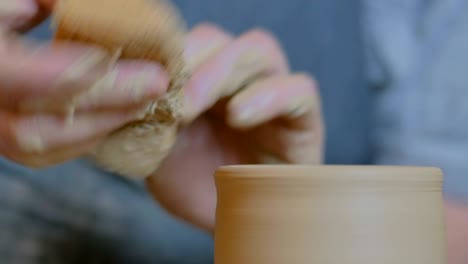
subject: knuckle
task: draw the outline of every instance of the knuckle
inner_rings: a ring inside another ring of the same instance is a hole
[[[261,54],[267,55],[270,58],[271,62],[274,66],[274,71],[283,72],[289,72],[289,65],[287,57],[280,42],[273,33],[265,29],[261,28],[255,28],[243,35],[243,41],[248,42],[255,50]]]

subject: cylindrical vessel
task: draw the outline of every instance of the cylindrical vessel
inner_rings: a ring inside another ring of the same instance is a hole
[[[428,167],[372,166],[311,166],[281,165],[243,165],[222,167],[217,170],[215,177],[218,198],[217,203],[215,237],[215,264],[398,264],[446,264],[446,244],[442,189],[442,173],[440,169]]]

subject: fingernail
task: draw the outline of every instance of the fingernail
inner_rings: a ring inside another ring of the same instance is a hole
[[[246,93],[241,97],[237,98],[238,100],[234,99],[232,106],[233,118],[236,123],[246,124],[252,122],[256,119],[260,118],[267,111],[269,111],[272,102],[276,97],[276,92],[271,92],[269,93],[264,93],[256,95],[251,95]],[[240,100],[245,102],[239,103]],[[253,96],[250,98],[248,97]]]
[[[41,137],[37,134],[25,133],[21,133],[23,134],[18,135],[17,142],[21,150],[28,153],[41,153],[45,151],[45,145]]]
[[[288,115],[294,118],[299,117],[303,115],[309,111],[311,107],[311,103],[309,101],[305,101],[304,98],[299,96],[300,97],[296,97],[296,99],[291,101],[288,108]]]
[[[129,95],[134,102],[141,102],[151,98],[154,98],[164,93],[169,85],[169,77],[161,66],[154,64],[146,64],[142,65],[138,64],[126,64],[128,65],[119,66],[117,70],[118,71],[117,84],[124,90],[129,92]]]
[[[35,118],[30,120],[18,123],[15,131],[17,143],[20,149],[25,152],[30,153],[39,153],[44,152],[46,148],[44,140],[40,132],[38,123],[41,122]]]
[[[261,116],[261,111],[263,111],[261,106],[254,104],[255,100],[242,104],[237,104],[239,105],[232,104],[230,112],[231,112],[230,117],[230,124],[235,126],[239,126],[248,125],[253,122]]]
[[[236,114],[235,113],[233,120],[231,121],[235,121],[235,123],[245,124],[248,123],[255,118],[256,112],[254,107],[250,106],[244,108]]]

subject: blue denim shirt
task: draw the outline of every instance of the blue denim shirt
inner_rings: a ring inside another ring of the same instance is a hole
[[[425,165],[442,167],[445,177],[445,194],[452,196],[468,197],[468,18],[468,1],[459,0],[363,0],[363,26],[366,43],[367,65],[367,77],[374,87],[375,97],[374,126],[374,141],[376,148],[376,162],[382,164]]]

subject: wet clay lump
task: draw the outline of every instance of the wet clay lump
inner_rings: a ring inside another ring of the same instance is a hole
[[[148,176],[157,169],[161,161],[165,158],[175,142],[182,106],[182,86],[188,75],[183,56],[184,47],[185,27],[184,23],[177,11],[169,2],[161,0],[59,0],[53,11],[55,34],[54,41],[71,41],[96,45],[106,50],[110,58],[119,59],[140,59],[158,62],[164,66],[170,75],[170,86],[166,94],[163,98],[149,104],[141,118],[114,132],[91,153],[92,159],[100,166],[106,169],[126,176],[143,178]],[[102,92],[98,87],[83,97]],[[134,86],[138,86],[137,79]]]

